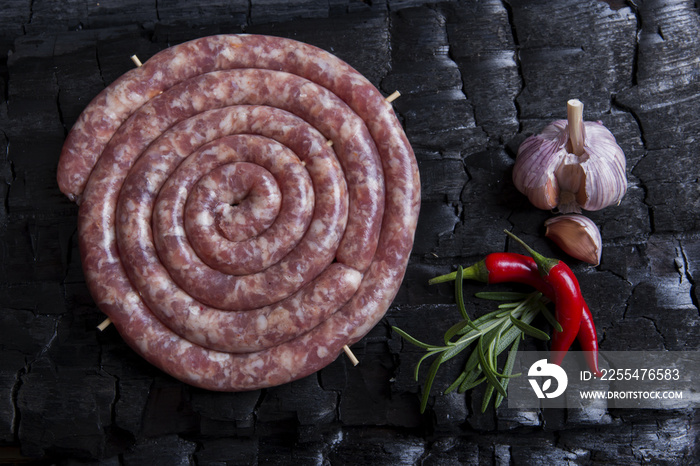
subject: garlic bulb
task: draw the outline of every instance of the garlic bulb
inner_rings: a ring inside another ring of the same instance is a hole
[[[546,231],[545,236],[551,239],[566,253],[575,258],[597,266],[600,262],[602,247],[602,243],[600,231],[593,221],[582,215],[578,214],[565,214],[548,219],[545,223]]]
[[[612,204],[619,203],[627,190],[626,159],[613,134],[600,122],[582,121],[583,105],[578,99],[567,102],[568,120],[558,120],[545,127],[541,134],[528,137],[520,146],[513,171],[513,180],[517,189],[527,196],[536,207],[546,210],[557,208],[563,213],[599,210]]]

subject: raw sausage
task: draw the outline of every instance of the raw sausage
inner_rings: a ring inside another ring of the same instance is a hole
[[[251,35],[224,35],[201,38],[164,50],[111,84],[88,105],[67,137],[59,162],[58,181],[61,190],[80,205],[78,221],[81,253],[87,284],[99,308],[108,315],[127,343],[150,362],[180,380],[211,390],[250,390],[285,383],[313,373],[333,361],[344,346],[358,341],[382,318],[398,291],[411,251],[420,202],[420,183],[414,154],[392,109],[375,87],[350,66],[325,51],[289,39]]]

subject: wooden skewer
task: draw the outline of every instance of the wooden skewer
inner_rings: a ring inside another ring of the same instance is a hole
[[[399,91],[397,91],[399,90],[395,91],[384,99],[390,103],[397,99],[401,95]]]
[[[329,139],[330,140],[327,140],[325,144],[329,147],[333,146],[333,141]]]
[[[142,66],[142,64],[138,57],[135,55],[133,55],[130,57],[133,63],[138,67]]]
[[[343,348],[344,351],[354,366],[358,365],[359,361],[351,350],[348,345],[344,345]]]
[[[104,331],[111,323],[111,320],[108,318],[106,318],[103,322],[98,325],[97,327],[100,331]]]

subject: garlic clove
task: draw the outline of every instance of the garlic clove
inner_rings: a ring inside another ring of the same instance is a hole
[[[545,223],[546,231],[545,236],[553,241],[566,253],[575,258],[596,266],[599,265],[602,251],[602,243],[600,231],[593,221],[582,215],[578,214],[564,214],[548,219]]]
[[[586,122],[586,133],[589,138],[589,144],[586,148],[588,159],[580,164],[585,174],[584,193],[586,199],[579,203],[583,209],[591,211],[599,210],[610,205],[617,204],[621,201],[627,191],[626,164],[625,155],[617,143],[613,134],[600,122]]]
[[[538,208],[545,210],[555,209],[559,203],[559,183],[555,174],[560,162],[562,151],[560,137],[562,133],[556,126],[557,122],[546,127],[542,134],[531,136],[520,145],[513,171],[513,181],[517,189],[528,197],[531,203]]]

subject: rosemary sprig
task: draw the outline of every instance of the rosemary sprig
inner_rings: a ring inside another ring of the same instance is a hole
[[[509,379],[520,375],[512,372],[520,342],[526,335],[545,340],[549,339],[547,333],[530,325],[537,315],[541,313],[555,328],[559,325],[546,307],[547,300],[538,292],[529,293],[493,292],[476,293],[477,297],[501,302],[495,310],[473,320],[468,315],[464,304],[460,267],[455,274],[456,284],[455,289],[458,308],[462,319],[446,331],[441,345],[433,345],[420,341],[397,327],[391,328],[408,342],[427,351],[416,364],[414,372],[415,381],[419,380],[419,370],[423,362],[431,357],[436,356],[428,370],[423,388],[420,407],[421,414],[425,411],[434,380],[441,365],[459,354],[472,344],[476,343],[465,363],[465,367],[457,378],[444,392],[446,394],[456,390],[463,393],[485,382],[487,386],[481,406],[482,413],[486,410],[495,390],[496,394],[494,405],[497,408],[505,397]],[[501,373],[498,368],[498,356],[509,347],[508,355]]]

